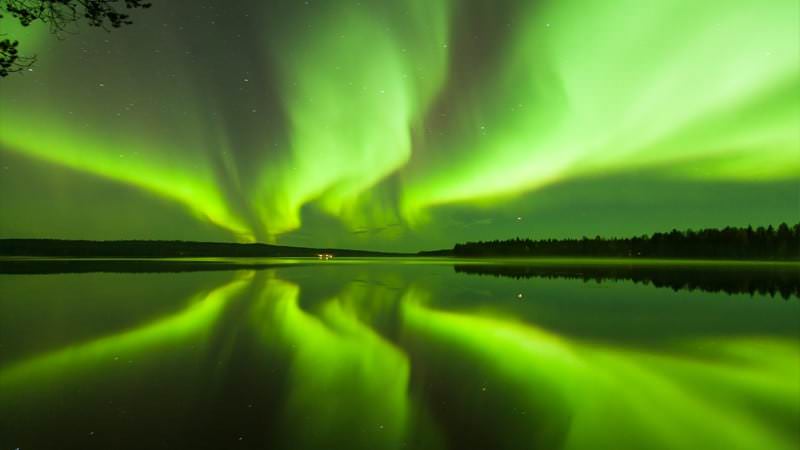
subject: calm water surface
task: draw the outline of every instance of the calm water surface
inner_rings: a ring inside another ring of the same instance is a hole
[[[427,449],[617,449],[800,449],[800,273],[797,265],[584,262],[568,261],[466,261],[394,259],[379,261],[225,260],[181,261],[5,261],[0,267],[0,381],[0,449],[317,449],[336,450]]]

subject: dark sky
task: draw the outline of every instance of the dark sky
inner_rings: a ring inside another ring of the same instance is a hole
[[[32,70],[0,80],[0,189],[3,209],[0,237],[45,237],[107,239],[259,240],[292,244],[410,250],[450,246],[456,241],[524,236],[551,237],[635,234],[677,228],[793,222],[800,220],[800,45],[799,5],[793,0],[764,2],[667,0],[662,2],[562,0],[549,2],[404,0],[366,1],[153,1],[153,8],[133,13],[134,25],[110,33],[80,26],[58,40],[42,24],[22,31],[3,18],[2,28],[20,39],[21,51],[39,56]]]

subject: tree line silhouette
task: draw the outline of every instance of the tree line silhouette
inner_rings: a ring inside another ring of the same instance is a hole
[[[604,238],[597,236],[593,238],[532,240],[519,238],[504,240],[470,242],[457,244],[453,248],[451,254],[455,256],[510,256],[514,257],[537,256],[623,257],[644,258],[694,258],[727,259],[800,260],[800,222],[791,227],[784,222],[777,227],[726,227],[722,229],[680,230],[674,229],[670,232],[624,238]]]
[[[521,264],[505,265],[455,264],[454,272],[472,275],[485,275],[518,279],[542,278],[547,279],[578,279],[587,282],[627,281],[659,288],[669,288],[675,291],[688,290],[688,291],[723,292],[729,294],[749,294],[753,296],[757,294],[773,297],[777,296],[787,300],[792,297],[800,299],[800,275],[792,265],[782,264],[777,267],[763,268],[746,265],[645,265],[627,264],[599,265],[585,264],[555,265],[527,265]]]

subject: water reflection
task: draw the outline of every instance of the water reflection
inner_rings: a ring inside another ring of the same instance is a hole
[[[644,264],[617,263],[608,265],[584,263],[578,260],[573,262],[568,261],[549,265],[545,262],[534,264],[520,263],[488,264],[454,264],[454,270],[459,273],[505,277],[517,279],[530,278],[565,278],[580,279],[586,282],[593,281],[599,283],[612,280],[630,281],[660,288],[670,288],[675,291],[680,290],[716,292],[731,294],[747,293],[751,295],[759,294],[773,297],[777,295],[785,299],[800,297],[800,267],[791,263],[778,263],[765,265],[741,263],[725,264],[706,263]]]
[[[593,289],[574,279],[521,279],[465,276],[448,265],[315,265],[229,272],[144,274],[7,275],[0,279],[0,320],[7,331],[0,335],[1,349],[42,338],[42,345],[23,344],[26,351],[0,355],[0,448],[105,448],[466,449],[696,449],[792,449],[800,437],[800,347],[798,302],[740,302],[719,294],[660,290],[630,283],[613,283],[609,289]],[[72,299],[76,308],[57,310],[63,322],[16,313],[32,306],[40,292],[30,288],[31,277],[41,286],[52,279],[50,296],[59,297],[65,287],[100,286]],[[152,297],[178,305],[155,315],[142,313],[127,322],[113,317],[153,305],[127,298],[125,307],[114,301],[136,285],[139,298]],[[79,331],[98,318],[83,315],[83,303],[106,308],[105,315],[118,326],[99,335]],[[196,283],[200,289],[187,295],[179,288],[168,295],[166,285]],[[702,295],[702,302],[684,301]],[[669,309],[675,316],[661,320]]]

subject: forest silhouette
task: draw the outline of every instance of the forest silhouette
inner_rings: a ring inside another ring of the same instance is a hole
[[[517,238],[513,239],[471,242],[456,244],[450,253],[453,256],[476,257],[536,257],[559,256],[584,257],[661,258],[715,259],[800,260],[800,223],[790,226],[783,222],[777,227],[726,227],[722,229],[680,230],[674,229],[670,232],[624,238],[585,237],[578,239],[553,239],[537,240]]]

